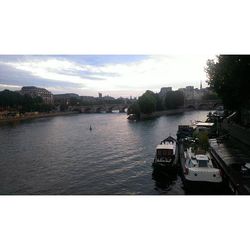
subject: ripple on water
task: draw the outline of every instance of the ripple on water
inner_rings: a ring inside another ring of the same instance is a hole
[[[178,124],[188,123],[192,120],[205,120],[207,112],[192,112],[176,116],[162,117],[149,121],[133,123],[128,122],[125,114],[104,114],[78,115],[40,119],[31,121],[22,122],[15,126],[7,125],[0,128],[0,157],[1,161],[0,168],[0,194],[6,194],[133,194],[183,194],[182,184],[179,178],[166,189],[158,187],[156,182],[152,178],[152,170],[151,165],[154,157],[155,147],[160,141],[170,134],[175,135]],[[89,131],[90,123],[93,129]]]

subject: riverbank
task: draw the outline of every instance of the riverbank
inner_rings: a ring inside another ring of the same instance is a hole
[[[183,113],[188,110],[182,108],[181,109],[167,110],[154,112],[150,114],[142,114],[141,112],[140,116],[140,120],[143,120],[150,119],[166,115],[174,115]]]
[[[18,117],[12,117],[4,118],[0,119],[0,125],[5,123],[14,122],[22,121],[27,120],[41,118],[51,117],[60,116],[70,115],[74,114],[78,114],[80,112],[76,111],[69,111],[67,112],[63,112],[45,113],[41,113],[29,115],[20,116]]]

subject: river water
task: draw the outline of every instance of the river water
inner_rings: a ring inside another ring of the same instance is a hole
[[[179,124],[189,124],[193,120],[205,120],[208,111],[194,111],[170,116],[163,116],[152,120],[137,122],[128,122],[126,114],[115,113],[107,114],[83,114],[48,118],[44,118],[0,126],[0,194],[185,194],[182,183],[179,177],[175,181],[161,185],[152,178],[152,164],[156,145],[170,135],[175,136]],[[90,124],[93,129],[89,130]]]

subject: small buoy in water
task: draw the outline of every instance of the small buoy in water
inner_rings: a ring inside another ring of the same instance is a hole
[[[92,129],[91,124],[89,130],[92,131]]]

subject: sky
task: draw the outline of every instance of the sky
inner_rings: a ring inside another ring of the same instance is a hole
[[[199,88],[201,80],[204,88],[206,85],[206,74],[204,70],[207,59],[214,59],[215,55],[171,55],[167,56],[163,55],[0,55],[0,90],[7,89],[14,90],[18,90],[23,86],[34,86],[46,88],[54,94],[67,93],[75,93],[80,95],[95,96],[100,92],[104,95],[109,95],[115,97],[136,97],[141,95],[147,90],[151,90],[158,93],[162,87],[170,87],[176,89],[191,85]]]

